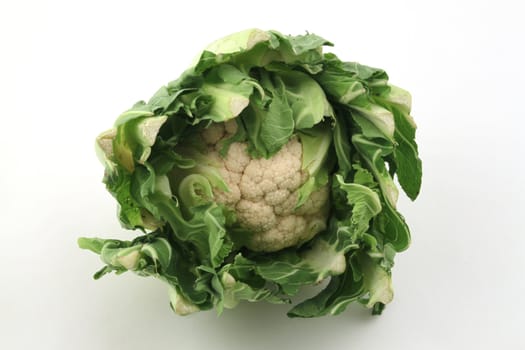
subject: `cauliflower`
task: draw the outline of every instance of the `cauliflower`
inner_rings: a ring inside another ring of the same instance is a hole
[[[410,116],[411,100],[409,93],[388,83],[388,76],[383,70],[341,60],[332,53],[323,53],[322,47],[331,43],[316,35],[285,36],[275,31],[252,29],[231,35],[210,45],[179,78],[162,87],[147,101],[140,101],[119,116],[111,129],[97,137],[97,152],[105,167],[104,182],[118,203],[118,216],[123,227],[141,231],[133,240],[79,238],[79,246],[99,254],[104,265],[95,278],[110,272],[132,271],[141,276],[152,276],[167,284],[172,310],[181,315],[214,308],[219,313],[243,300],[286,303],[304,287],[329,279],[320,293],[294,306],[287,314],[291,317],[312,317],[339,314],[353,301],[358,301],[378,314],[392,299],[391,271],[396,253],[406,249],[411,241],[408,227],[396,207],[398,191],[394,178],[410,199],[416,199],[421,185],[421,161],[418,157],[414,121]]]
[[[241,240],[250,250],[272,252],[305,242],[326,228],[328,209],[329,188],[327,184],[312,192],[303,204],[297,208],[300,187],[305,184],[309,177],[308,172],[301,168],[302,160],[302,147],[298,137],[293,137],[270,159],[261,158],[255,159],[248,154],[246,142],[233,142],[229,147],[225,158],[221,157],[220,152],[223,145],[223,141],[233,136],[238,129],[235,120],[224,123],[214,123],[202,131],[201,136],[207,147],[207,155],[210,165],[217,166],[220,174],[229,189],[225,191],[218,188],[213,189],[216,202],[235,212],[240,225],[251,233]]]

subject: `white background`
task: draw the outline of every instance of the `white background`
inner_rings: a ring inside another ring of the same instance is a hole
[[[0,7],[0,302],[0,349],[269,349],[516,349],[525,347],[525,254],[525,200],[524,171],[525,29],[520,1],[333,1],[291,2],[270,0],[235,2],[109,1],[2,1]],[[397,258],[393,274],[396,297],[379,318],[356,306],[339,316],[306,320],[285,318],[287,307],[264,304],[243,304],[217,318],[213,311],[182,318],[171,313],[165,287],[160,282],[127,274],[94,281],[90,276],[102,265],[95,255],[76,247],[77,236],[133,237],[133,233],[123,231],[117,222],[115,204],[101,182],[103,169],[96,158],[93,147],[95,135],[111,126],[116,116],[138,100],[149,98],[160,86],[176,78],[206,44],[226,34],[250,27],[278,30],[289,35],[312,31],[336,43],[334,50],[341,58],[386,69],[392,82],[413,93],[413,114],[419,126],[417,135],[424,166],[422,196],[414,203],[402,199],[400,207],[412,229],[413,245]]]

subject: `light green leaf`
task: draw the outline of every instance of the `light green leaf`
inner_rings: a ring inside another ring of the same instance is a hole
[[[298,189],[298,201],[295,208],[297,208],[303,205],[313,192],[326,185],[330,179],[329,174],[333,168],[335,158],[330,147],[332,143],[332,130],[326,125],[320,124],[315,127],[297,134],[302,144],[302,162],[301,169],[307,172],[309,176],[308,180]]]
[[[397,144],[394,150],[394,159],[396,166],[396,171],[398,180],[401,186],[410,199],[414,200],[418,195],[421,187],[422,169],[422,162],[418,155],[418,148],[415,139],[416,126],[410,114],[411,98],[407,91],[392,86],[389,93],[380,98],[375,98],[378,102],[391,110],[395,119],[395,139]]]
[[[269,158],[280,150],[284,144],[288,142],[294,130],[294,125],[293,112],[289,105],[282,85],[276,87],[267,82],[264,87],[270,92],[271,96],[270,102],[266,103],[258,96],[252,98],[252,104],[243,115],[242,119],[249,143],[249,151],[253,156]]]
[[[170,301],[170,305],[175,313],[179,315],[184,316],[200,311],[201,309],[196,305],[179,293],[175,287],[169,286],[168,288]]]
[[[364,282],[364,287],[369,293],[366,306],[372,308],[377,303],[387,304],[391,302],[393,298],[393,291],[390,273],[386,271],[374,260],[365,254],[359,254],[358,259],[362,271]]]
[[[218,54],[225,54],[238,52],[252,49],[256,44],[269,41],[271,37],[269,33],[258,29],[249,29],[229,35],[218,40],[209,45],[205,50]]]
[[[359,298],[363,292],[363,278],[355,280],[353,270],[349,266],[343,275],[331,277],[329,284],[318,294],[312,298],[304,301],[297,305],[288,312],[288,317],[304,317],[302,318],[318,317],[326,315],[337,315],[344,311],[348,305]]]
[[[325,116],[329,117],[333,116],[333,110],[326,97],[324,92],[317,82],[308,75],[298,71],[281,71],[274,74],[281,79],[285,86],[285,91],[287,100],[293,112],[293,116],[295,123],[295,129],[300,130],[309,129],[318,124],[323,120]]]
[[[249,84],[234,85],[234,84],[221,83],[217,84],[205,83],[202,87],[202,92],[212,97],[213,97],[213,102],[207,116],[210,119],[216,122],[222,122],[227,121],[236,117],[249,105],[249,98],[253,90],[253,86]]]
[[[167,270],[172,259],[172,248],[170,244],[167,239],[163,238],[156,238],[153,242],[144,244],[141,249],[141,253],[142,253],[150,257],[154,262],[158,262],[163,270]]]
[[[362,135],[357,134],[352,137],[352,142],[358,151],[364,159],[370,168],[380,186],[383,195],[391,206],[395,208],[398,197],[398,191],[396,186],[387,170],[383,157],[389,154],[393,151],[391,146],[384,145],[367,139]]]
[[[394,138],[395,126],[394,117],[392,113],[388,110],[382,107],[372,103],[366,103],[364,106],[350,105],[357,115],[362,117],[371,123],[382,133],[384,138],[393,142]]]
[[[345,183],[341,175],[337,174],[335,176],[337,183],[337,187],[345,192],[348,203],[352,208],[352,214],[350,220],[350,228],[358,238],[368,230],[370,220],[381,212],[382,207],[378,194],[366,186],[356,183]]]

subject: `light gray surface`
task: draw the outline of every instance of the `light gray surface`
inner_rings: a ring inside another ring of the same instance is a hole
[[[0,304],[0,349],[230,349],[465,349],[524,348],[525,338],[520,328],[525,324],[523,248],[525,244],[524,126],[524,27],[518,2],[441,2],[431,5],[420,2],[359,2],[326,1],[296,6],[283,1],[239,2],[148,2],[105,2],[11,1],[0,4],[0,77],[2,170],[0,174],[1,261]],[[386,69],[393,83],[411,91],[424,172],[422,196],[414,203],[402,199],[400,207],[413,231],[413,247],[397,257],[393,274],[395,298],[381,317],[373,317],[356,305],[338,317],[295,321],[285,318],[286,305],[244,304],[218,318],[212,311],[183,318],[171,314],[165,287],[159,282],[126,274],[93,281],[90,275],[101,266],[96,256],[76,248],[76,238],[81,235],[133,237],[119,228],[115,214],[115,203],[101,183],[102,169],[93,152],[93,138],[111,125],[115,117],[137,100],[149,98],[159,86],[177,77],[202,47],[221,36],[250,26],[296,34],[309,30],[336,43],[334,50],[344,60],[352,60]]]

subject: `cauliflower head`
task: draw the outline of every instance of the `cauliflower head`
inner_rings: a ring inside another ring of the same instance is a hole
[[[298,137],[293,137],[271,158],[253,158],[248,152],[248,144],[244,142],[234,142],[230,144],[224,157],[220,154],[225,141],[232,137],[237,131],[237,124],[234,120],[223,123],[214,123],[201,132],[201,137],[206,146],[206,157],[199,158],[209,166],[216,167],[228,189],[213,188],[215,201],[223,205],[234,213],[238,221],[239,227],[246,231],[236,238],[252,251],[275,251],[305,242],[326,228],[329,209],[329,185],[325,184],[311,193],[302,204],[298,206],[300,188],[307,183],[309,172],[302,168],[302,145]]]

